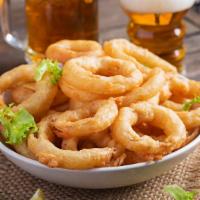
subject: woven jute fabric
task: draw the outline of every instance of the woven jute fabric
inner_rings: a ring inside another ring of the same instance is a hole
[[[149,181],[143,183],[128,187],[114,189],[100,190],[91,190],[71,188],[57,185],[53,184],[47,182],[36,178],[25,172],[17,167],[9,161],[0,153],[0,200],[29,200],[32,195],[37,188],[42,188],[46,195],[46,200],[170,200],[171,198],[167,195],[163,193],[163,186],[170,184],[177,184],[187,189],[196,189],[200,188],[200,147],[181,163],[174,168],[170,171],[164,174]]]

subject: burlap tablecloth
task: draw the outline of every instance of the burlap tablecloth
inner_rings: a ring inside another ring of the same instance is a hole
[[[171,184],[177,184],[184,187],[188,189],[195,188],[197,189],[200,188],[200,146],[198,149],[181,163],[169,172],[159,177],[153,179],[149,181],[129,187],[120,188],[116,189],[100,190],[90,190],[70,188],[49,183],[45,181],[36,178],[23,171],[14,165],[9,161],[0,153],[0,200],[29,200],[29,199],[37,188],[42,188],[45,192],[47,200],[170,200],[171,198],[162,192],[164,185]]]

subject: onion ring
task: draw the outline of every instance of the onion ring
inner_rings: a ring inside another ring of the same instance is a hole
[[[28,82],[34,81],[35,67],[35,65],[21,65],[5,73],[0,76],[0,93],[4,92],[5,90],[9,89],[15,85],[19,83]]]
[[[59,115],[52,116],[52,120],[51,124],[53,128],[54,131],[58,137],[66,138],[66,140],[70,136],[77,137],[81,137],[89,135],[93,133],[100,132],[104,130],[110,126],[112,124],[116,117],[118,113],[118,109],[116,104],[114,100],[110,99],[108,100],[97,101],[89,103],[82,108],[77,110],[67,111]],[[92,117],[90,116],[95,115]]]
[[[29,83],[27,84],[20,85],[11,89],[11,96],[13,101],[17,104],[19,104],[30,97],[35,91],[35,83],[31,83],[31,89],[29,86],[30,84]]]
[[[16,152],[28,158],[35,159],[34,155],[31,153],[27,146],[27,141],[26,140],[24,141],[20,144],[17,145],[13,145],[14,148]]]
[[[163,87],[160,92],[160,95],[159,100],[160,98],[159,102],[162,103],[169,99],[172,95],[172,92],[170,90],[170,86],[168,82],[163,86]]]
[[[114,148],[115,150],[113,154],[111,162],[110,161],[109,166],[118,166],[122,165],[126,157],[125,150],[123,146],[115,142],[111,137],[109,130],[106,130],[101,132],[92,134],[89,138],[96,146],[101,148],[108,147]]]
[[[175,111],[176,111],[177,115],[178,115],[185,125],[187,129],[188,130],[192,129],[197,128],[200,126],[200,109],[198,106],[197,109],[196,109],[189,111],[183,111],[183,104],[178,103],[168,100],[169,101],[165,101],[162,105]]]
[[[196,96],[200,96],[200,82],[199,81],[189,80],[189,90],[187,96],[187,97],[191,98],[195,98]]]
[[[56,95],[57,91],[57,86],[52,84],[49,76],[47,75],[45,75],[43,79],[36,83],[36,92],[27,99],[20,104],[15,108],[19,108],[22,107],[24,108],[38,120],[39,119],[45,115],[48,111]]]
[[[53,60],[56,60],[62,63],[64,63],[68,60],[72,58],[83,56],[100,56],[104,54],[102,48],[100,44],[94,41],[76,40],[77,41],[71,40],[62,40],[51,45],[47,48],[46,53],[47,58],[49,58]]]
[[[106,52],[106,54],[114,58],[117,58],[130,61],[134,63],[136,66],[142,73],[147,74],[150,72],[150,69],[147,67],[138,62],[133,56],[129,55],[126,53],[125,52],[125,48],[123,46],[117,47],[116,46],[116,42],[112,40],[110,41],[104,42],[104,43],[103,47],[105,52]]]
[[[135,64],[135,59],[139,62],[148,67],[153,68],[158,67],[165,71],[166,72],[171,72],[176,73],[177,71],[175,67],[166,61],[157,56],[146,49],[145,49],[134,44],[125,39],[114,39],[104,43],[104,50],[108,55],[119,58],[128,60],[132,60]],[[143,71],[140,66],[137,65],[139,70]]]
[[[48,120],[42,120],[39,124],[38,123],[39,127],[38,137],[36,137],[32,134],[29,135],[28,140],[28,147],[38,160],[40,162],[49,166],[50,167],[60,167],[70,169],[87,169],[97,167],[102,167],[106,165],[110,160],[112,156],[113,150],[112,148],[102,148],[86,149],[78,151],[64,150],[58,148],[52,143],[55,139],[55,137],[51,131],[48,125]]]
[[[96,58],[98,57],[82,57],[80,58],[76,58],[68,61],[64,66],[63,71],[63,77],[60,79],[76,88],[91,92],[92,93],[103,95],[119,95],[131,90],[132,89],[139,86],[143,82],[143,77],[141,73],[132,62],[126,61],[121,60],[108,57]]]
[[[61,79],[59,83],[59,85],[63,93],[68,97],[72,99],[74,99],[80,101],[86,101],[84,102],[92,101],[100,99],[104,99],[107,97],[105,96],[104,96],[88,92],[78,89],[74,87],[73,87],[64,81],[64,79]]]
[[[19,104],[30,97],[32,95],[33,95],[36,90],[36,83],[32,82],[34,83],[29,83],[21,85],[20,85],[16,87],[11,90],[11,94],[12,98],[15,103]],[[58,89],[57,93],[53,101],[52,106],[58,106],[68,101],[68,97],[65,96],[62,91]]]
[[[175,111],[182,111],[183,109],[183,105],[172,101],[170,100],[166,100],[168,101],[163,102],[162,106],[164,106]]]
[[[119,106],[128,106],[132,103],[134,103],[140,101],[144,101],[153,97],[154,96],[156,96],[160,91],[166,82],[164,72],[158,68],[155,68],[151,73],[149,79],[140,87],[134,89],[130,92],[125,95],[125,96],[118,97],[117,96],[116,101]]]
[[[157,156],[164,155],[178,148],[185,142],[186,138],[186,132],[185,127],[181,120],[176,114],[176,113],[171,110],[158,105],[155,105],[147,103],[139,103],[132,105],[132,108],[125,107],[120,109],[119,114],[113,125],[112,130],[112,135],[115,140],[121,144],[127,149],[141,155],[148,154]],[[135,125],[140,122],[146,122],[151,124],[164,130],[166,136],[163,141],[156,140],[151,137],[147,135],[143,135],[141,136],[131,127]]]
[[[200,82],[192,80],[190,80],[185,77],[181,75],[173,75],[170,80],[170,89],[173,94],[177,96],[188,98],[195,98],[196,96],[200,96]]]
[[[46,75],[42,80],[38,82],[36,88],[36,92],[27,99],[19,104],[19,105],[14,107],[13,109],[17,109],[22,107],[26,109],[30,113],[38,120],[39,119],[47,112],[56,94],[57,90],[57,86],[53,86],[48,75]],[[1,93],[19,83],[28,82],[34,81],[35,67],[36,69],[35,65],[22,65],[20,66],[15,68],[10,71],[7,72],[0,76],[0,89]]]
[[[178,115],[181,119],[185,125],[188,130],[195,128],[198,128],[200,125],[200,108],[197,108],[197,109],[189,111],[190,112],[184,111],[178,111],[177,113]]]

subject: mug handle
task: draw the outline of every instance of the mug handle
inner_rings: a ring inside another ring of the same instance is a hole
[[[26,46],[25,41],[23,41],[16,37],[12,32],[10,24],[10,17],[11,19],[10,12],[10,4],[11,4],[10,0],[1,0],[0,5],[0,20],[1,26],[3,37],[6,42],[13,47],[21,50],[25,50]]]

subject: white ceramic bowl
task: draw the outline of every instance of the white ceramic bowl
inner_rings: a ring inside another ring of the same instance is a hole
[[[43,165],[38,162],[24,157],[18,154],[4,145],[4,144],[0,142],[0,149],[3,154],[11,161],[24,170],[35,176],[48,181],[51,182],[67,186],[82,188],[98,189],[119,187],[131,185],[141,182],[145,181],[161,174],[169,170],[188,156],[200,143],[200,135],[190,143],[184,147],[164,157],[162,160],[150,163],[140,163],[117,167],[108,167],[95,169],[85,170],[71,170],[55,168],[49,168]]]

